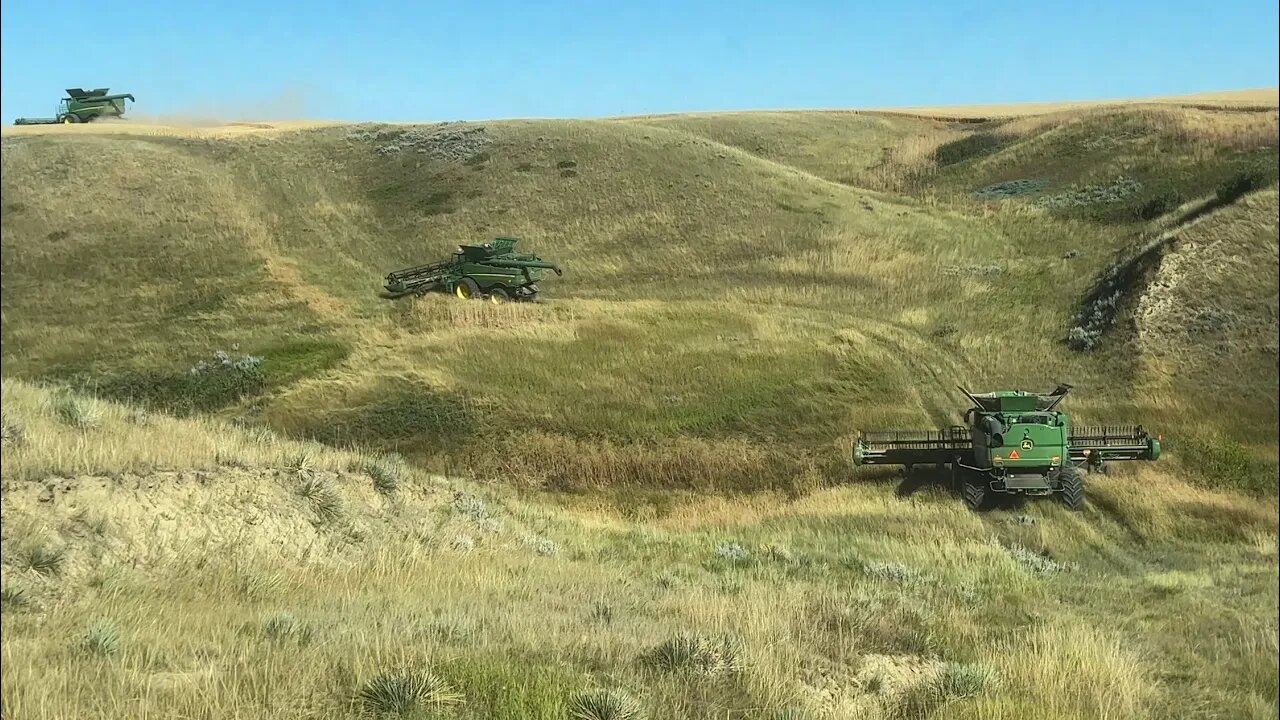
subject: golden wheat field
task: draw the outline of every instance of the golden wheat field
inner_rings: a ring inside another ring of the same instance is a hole
[[[863,111],[824,110],[437,123],[237,122],[178,118],[2,131],[3,493],[0,497],[0,711],[7,718],[572,718],[576,720],[1270,718],[1280,711],[1277,466],[1280,273],[1275,89],[1123,102]],[[860,429],[956,425],[967,404],[956,388],[1047,390],[1062,381],[1076,386],[1064,405],[1075,423],[1143,424],[1164,436],[1164,456],[1087,475],[1083,513],[1045,497],[973,512],[929,470],[853,469],[849,444]],[[381,298],[385,274],[502,234],[564,267],[533,304],[492,305],[441,295]]]

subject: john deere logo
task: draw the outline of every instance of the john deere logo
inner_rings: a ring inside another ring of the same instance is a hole
[[[1033,441],[1028,438],[1021,441],[1021,448],[1024,450],[1029,450],[1033,449],[1034,445]]]

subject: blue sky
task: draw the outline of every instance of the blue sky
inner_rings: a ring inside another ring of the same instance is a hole
[[[924,2],[750,1],[551,2],[371,0],[359,10],[354,2],[284,0],[195,3],[149,0],[81,1],[5,0],[0,6],[0,112],[6,125],[18,116],[49,116],[66,87],[108,87],[137,96],[132,113],[157,115],[220,112],[221,116],[388,121],[590,116],[725,109],[873,107],[1112,98],[1277,86],[1279,20],[1275,0],[1124,2]]]

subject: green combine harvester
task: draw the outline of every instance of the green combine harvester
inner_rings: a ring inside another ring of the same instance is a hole
[[[1140,426],[1071,426],[1067,415],[1056,408],[1072,387],[1064,384],[1047,394],[1003,391],[975,395],[959,388],[974,404],[965,414],[966,425],[934,430],[899,430],[860,432],[852,449],[853,465],[904,465],[908,471],[915,465],[950,466],[952,485],[972,510],[985,510],[994,494],[1021,495],[1059,495],[1069,508],[1076,511],[1084,509],[1084,481],[1081,468],[1105,472],[1106,461],[1157,460],[1161,452],[1160,439],[1152,437]]]
[[[104,117],[121,118],[126,110],[126,101],[136,101],[130,93],[116,94],[108,94],[109,88],[101,88],[87,91],[79,88],[66,89],[68,97],[62,99],[55,117],[51,118],[17,118],[14,125],[60,124],[87,123]]]
[[[516,238],[498,237],[492,243],[460,245],[456,253],[445,261],[398,270],[387,274],[385,287],[389,296],[395,298],[410,294],[423,295],[432,291],[448,292],[467,300],[485,298],[496,304],[508,301],[534,301],[540,292],[537,283],[543,279],[543,270],[551,269],[559,276],[563,274],[558,264],[545,261],[535,255],[519,254],[515,252]]]

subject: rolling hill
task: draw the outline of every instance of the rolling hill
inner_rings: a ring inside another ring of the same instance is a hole
[[[562,717],[578,688],[621,687],[663,717],[923,717],[1216,717],[1275,714],[1276,529],[1280,255],[1277,233],[1277,107],[1270,101],[1206,98],[997,111],[805,111],[415,124],[270,123],[198,128],[129,124],[4,129],[1,187],[5,436],[5,669],[5,717],[104,717],[179,708],[195,716],[329,717],[389,667],[429,667],[468,699],[448,711],[459,717]],[[1088,512],[1076,517],[1047,502],[974,516],[944,492],[849,469],[848,442],[859,428],[953,425],[965,407],[955,387],[1048,389],[1062,380],[1077,386],[1067,409],[1081,422],[1140,423],[1166,436],[1161,462],[1090,478]],[[391,301],[378,296],[385,273],[499,234],[565,266],[538,304],[494,306],[435,296]],[[130,636],[86,641],[121,648],[87,660],[62,640],[101,619]],[[703,674],[663,674],[693,663]]]

